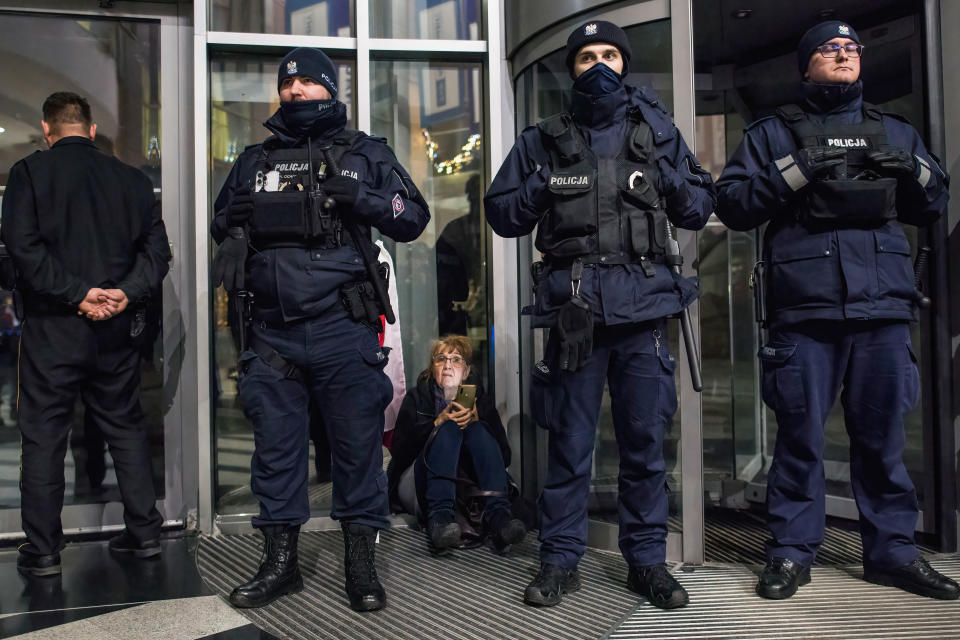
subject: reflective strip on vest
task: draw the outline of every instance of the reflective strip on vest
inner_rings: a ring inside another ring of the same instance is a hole
[[[917,179],[922,187],[926,188],[932,176],[932,173],[928,163],[923,159],[918,156],[914,156],[918,162],[920,170],[919,175]]]
[[[782,177],[787,184],[793,191],[797,191],[808,184],[808,180],[795,162],[792,155],[788,155],[775,161],[775,164],[780,171]]]

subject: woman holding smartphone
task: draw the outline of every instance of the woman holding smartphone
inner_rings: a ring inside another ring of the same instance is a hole
[[[499,549],[518,542],[527,534],[524,523],[512,515],[506,468],[510,459],[510,450],[504,429],[492,397],[484,393],[481,386],[469,379],[472,347],[466,336],[450,335],[436,340],[432,346],[428,367],[420,374],[416,387],[407,393],[397,418],[391,462],[388,468],[391,501],[425,521],[432,549],[438,556],[461,544],[462,529],[456,518],[458,484],[462,495],[479,497],[483,505],[481,534],[490,536]]]

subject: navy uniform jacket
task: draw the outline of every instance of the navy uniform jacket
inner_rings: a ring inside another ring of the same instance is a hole
[[[349,234],[344,230],[344,245],[336,249],[319,249],[279,248],[260,251],[253,245],[247,261],[247,288],[254,293],[257,319],[278,324],[314,317],[340,303],[339,290],[343,284],[367,278],[361,256],[349,241]],[[366,137],[360,139],[340,161],[341,174],[356,178],[361,184],[356,205],[350,213],[359,224],[362,236],[366,227],[374,227],[387,236],[399,242],[412,241],[420,235],[430,218],[428,205],[383,138]],[[249,184],[252,192],[262,145],[254,145],[246,148],[237,160],[215,202],[215,214],[211,231],[217,242],[222,242],[227,233],[226,210],[234,194],[243,183]],[[287,133],[278,111],[264,124],[277,135],[269,141],[289,149],[307,144]],[[315,149],[325,140],[330,140],[343,130],[337,126],[311,139]],[[400,196],[400,206],[393,205],[394,196]],[[319,153],[313,161],[319,165]]]
[[[667,113],[651,90],[627,85],[618,92],[595,99],[574,90],[571,112],[593,152],[601,157],[613,157],[621,152],[628,132],[627,107],[637,106],[654,133],[657,159],[663,181],[665,174],[686,181],[688,197],[685,202],[671,203],[667,211],[669,219],[678,227],[696,230],[704,226],[716,206],[711,176],[702,170]],[[696,285],[688,279],[677,277],[663,264],[656,264],[656,275],[647,279],[639,265],[592,265],[585,268],[579,294],[593,308],[597,322],[608,325],[645,321],[665,317],[687,307],[698,295]],[[484,199],[487,220],[496,233],[505,237],[520,237],[530,233],[550,207],[549,176],[549,155],[544,147],[539,129],[534,126],[523,131],[498,172]],[[571,298],[570,268],[548,268],[539,284],[533,320],[536,327],[552,327],[558,308]]]
[[[161,283],[169,268],[170,250],[159,202],[155,197],[150,179],[142,172],[98,150],[90,139],[80,136],[60,138],[48,151],[39,151],[17,162],[11,169],[3,200],[2,238],[9,250],[19,273],[18,282],[23,293],[27,313],[73,313],[91,287],[120,288],[133,305],[145,298]]]
[[[795,192],[780,171],[791,166],[786,159],[798,151],[792,134],[778,117],[763,118],[747,128],[742,142],[731,158],[717,183],[719,199],[718,217],[731,229],[746,231],[770,221],[764,240],[767,318],[771,326],[792,324],[809,320],[876,319],[911,320],[914,316],[914,282],[909,244],[899,222],[922,226],[934,222],[947,208],[949,178],[927,151],[915,128],[894,116],[885,114],[882,120],[889,146],[905,149],[927,166],[919,177],[899,180],[896,199],[898,219],[876,229],[842,229],[811,233],[795,220],[792,206],[802,192],[802,185]],[[800,106],[823,121],[858,122],[862,121],[861,83],[844,87],[804,84],[807,100]]]

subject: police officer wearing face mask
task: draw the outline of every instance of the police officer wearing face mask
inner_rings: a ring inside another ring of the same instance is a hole
[[[770,337],[760,352],[764,400],[777,414],[778,434],[767,490],[768,524],[773,538],[767,544],[768,561],[757,586],[759,596],[782,600],[810,581],[809,568],[824,537],[825,487],[823,460],[824,423],[839,391],[850,441],[850,477],[860,516],[865,580],[935,598],[956,599],[958,584],[933,570],[916,549],[913,535],[918,515],[917,496],[902,459],[905,441],[903,414],[916,403],[920,380],[911,348],[908,322],[916,318],[916,298],[909,244],[900,223],[922,226],[933,223],[946,210],[948,177],[924,146],[916,130],[897,115],[880,112],[862,101],[859,36],[849,24],[830,20],[808,29],[798,45],[798,66],[803,79],[801,104],[780,106],[776,115],[753,123],[719,179],[719,217],[733,230],[749,230],[769,222],[764,234],[765,306]]]
[[[351,608],[362,612],[385,607],[385,594],[374,568],[374,544],[378,530],[388,527],[388,505],[381,445],[385,408],[392,398],[392,384],[383,371],[389,352],[378,343],[379,315],[387,313],[370,271],[382,279],[385,274],[370,264],[372,227],[401,243],[417,239],[430,218],[427,204],[384,140],[346,129],[346,106],[337,100],[336,70],[329,58],[319,49],[297,48],[281,61],[278,78],[281,107],[264,125],[275,135],[241,153],[216,201],[212,233],[219,244],[212,276],[239,300],[251,300],[249,341],[240,358],[239,396],[255,435],[251,487],[261,506],[252,524],[265,536],[265,554],[257,575],[233,591],[229,599],[237,607],[258,607],[303,588],[297,562],[298,527],[308,520],[308,430],[310,410],[320,411],[332,449],[333,517],[341,522],[345,546],[345,586]]]
[[[550,431],[547,478],[539,500],[541,569],[524,594],[527,604],[546,606],[559,603],[563,595],[581,587],[576,567],[585,550],[592,452],[605,381],[610,387],[614,425],[620,450],[619,505],[621,550],[629,565],[628,587],[663,609],[684,606],[689,596],[664,566],[668,510],[662,442],[677,405],[674,378],[675,361],[668,351],[665,317],[686,308],[699,295],[694,281],[681,278],[664,264],[668,244],[667,221],[687,229],[701,229],[714,209],[715,199],[710,175],[701,169],[653,91],[624,84],[632,52],[625,33],[613,23],[594,21],[579,27],[568,37],[566,63],[574,80],[570,109],[523,131],[484,197],[487,219],[498,235],[522,237],[538,227],[535,245],[544,255],[544,266],[537,283],[534,326],[551,328],[544,359],[534,370],[530,405],[539,424]]]

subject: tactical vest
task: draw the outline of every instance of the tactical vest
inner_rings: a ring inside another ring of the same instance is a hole
[[[251,243],[258,249],[286,247],[335,248],[341,246],[341,222],[337,214],[323,206],[326,199],[322,193],[322,182],[328,175],[323,149],[319,144],[308,142],[305,146],[294,148],[277,147],[267,142],[263,146],[257,162],[253,195],[254,209],[249,228]],[[341,159],[364,134],[357,131],[345,131],[333,139],[328,153],[339,167]]]
[[[642,118],[637,108],[628,112],[629,130],[623,147],[616,158],[597,158],[586,143],[583,135],[567,112],[553,116],[539,123],[538,127],[550,157],[551,172],[548,183],[553,202],[550,210],[539,223],[535,246],[550,259],[564,261],[580,258],[586,263],[650,265],[644,271],[653,276],[651,261],[662,261],[665,250],[667,220],[658,190],[659,176],[652,129]]]
[[[796,218],[805,226],[817,228],[876,228],[896,218],[895,198],[897,182],[895,178],[883,177],[868,168],[867,156],[869,152],[881,149],[886,146],[886,134],[880,113],[872,107],[865,107],[861,123],[817,122],[794,103],[777,108],[777,115],[791,131],[799,148],[825,147],[846,149],[846,162],[838,167],[833,176],[813,182],[805,191],[796,208]]]

